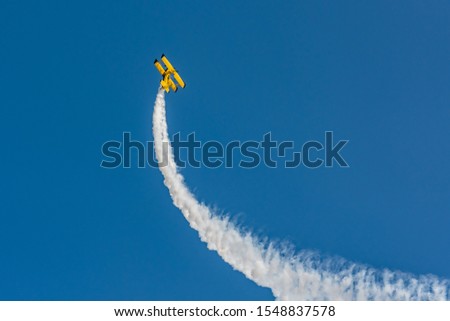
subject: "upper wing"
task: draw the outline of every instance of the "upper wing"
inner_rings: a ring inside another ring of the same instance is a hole
[[[163,75],[165,71],[164,69],[158,61],[159,60],[155,59],[154,64],[156,68],[161,74],[162,75]]]
[[[184,88],[185,87],[185,83],[184,82],[177,72],[176,71],[173,73],[174,77],[180,86],[180,87]]]
[[[161,57],[161,59],[164,63],[169,71],[173,73],[174,71],[175,73],[175,69],[174,68],[165,56],[164,53]]]

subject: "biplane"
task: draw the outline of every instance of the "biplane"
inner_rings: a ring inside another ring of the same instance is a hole
[[[163,78],[160,82],[161,86],[166,90],[164,91],[168,92],[172,89],[175,93],[178,88],[171,76],[173,75],[179,87],[184,88],[186,86],[184,82],[176,70],[165,56],[166,55],[162,54],[161,59],[167,69],[163,68],[163,67],[157,59],[155,59],[154,64],[156,68],[161,74]]]

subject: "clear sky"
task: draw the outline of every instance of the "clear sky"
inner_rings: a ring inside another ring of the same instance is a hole
[[[351,167],[274,169],[261,166],[255,169],[227,168],[186,168],[181,172],[199,199],[235,217],[241,225],[273,240],[291,243],[296,250],[312,249],[376,267],[450,278],[450,151],[448,141],[450,134],[450,5],[448,1],[348,1],[339,3],[319,1],[218,1],[77,1],[69,4],[58,1],[2,1],[0,5],[0,118],[1,144],[0,263],[0,300],[246,300],[273,299],[270,290],[256,286],[206,248],[173,204],[156,168],[101,169],[101,145],[108,140],[120,140],[123,132],[131,132],[133,140],[152,140],[151,115],[160,77],[152,63],[164,51],[188,84],[185,89],[167,96],[169,131],[185,137],[193,131],[201,141],[259,140],[269,131],[276,140],[293,140],[298,147],[308,140],[323,140],[325,131],[333,131],[336,139],[350,140],[342,152]]]

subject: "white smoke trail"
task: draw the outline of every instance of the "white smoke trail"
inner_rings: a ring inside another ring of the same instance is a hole
[[[404,273],[385,270],[381,271],[358,264],[351,263],[341,259],[324,259],[313,253],[305,252],[295,255],[288,255],[271,244],[264,244],[249,233],[244,233],[228,220],[215,215],[206,205],[199,203],[184,183],[184,178],[177,170],[167,130],[164,91],[160,88],[155,102],[153,118],[153,127],[154,143],[156,154],[164,180],[176,207],[180,209],[192,228],[198,231],[201,240],[207,244],[208,249],[217,251],[222,258],[234,268],[259,285],[270,288],[277,299],[284,300],[447,300],[449,295],[449,282],[433,276],[423,276],[417,277]]]

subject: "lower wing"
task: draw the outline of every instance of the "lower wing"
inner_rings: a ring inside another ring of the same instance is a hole
[[[184,82],[177,72],[174,72],[173,74],[175,79],[178,83],[180,86],[180,87],[184,88],[186,86]]]

